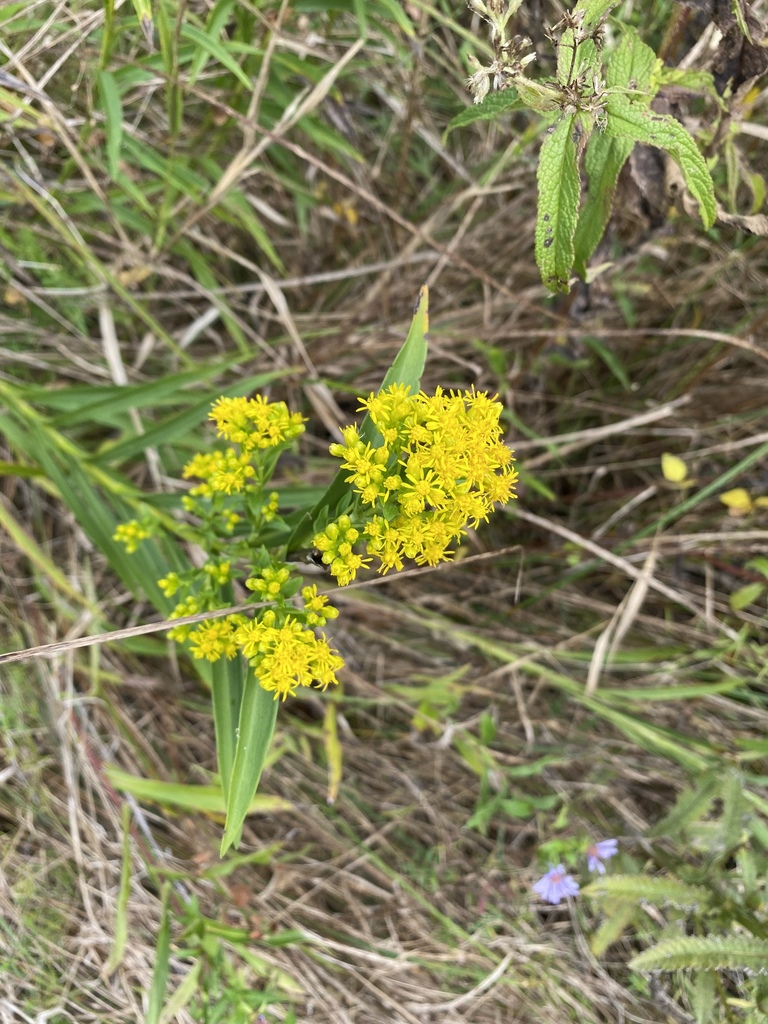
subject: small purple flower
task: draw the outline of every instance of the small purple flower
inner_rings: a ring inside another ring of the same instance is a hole
[[[551,866],[549,871],[537,882],[532,887],[535,892],[548,902],[557,906],[563,898],[577,895],[579,891],[579,886],[572,876],[568,874],[561,863],[556,866]]]
[[[586,852],[588,860],[588,867],[590,871],[596,871],[600,874],[607,872],[603,861],[607,860],[614,856],[618,851],[618,844],[616,839],[606,839],[595,843],[589,846]]]

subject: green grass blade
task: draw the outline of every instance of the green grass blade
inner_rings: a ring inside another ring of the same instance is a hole
[[[167,987],[170,970],[170,919],[169,902],[170,886],[167,882],[161,889],[162,915],[157,940],[154,971],[149,995],[148,1006],[145,1024],[159,1024],[160,1017]]]
[[[114,75],[106,70],[97,72],[97,81],[104,111],[106,139],[107,165],[111,177],[114,181],[119,175],[119,164],[123,133],[123,110],[119,90]]]
[[[273,380],[292,372],[289,370],[277,370],[248,377],[208,395],[181,412],[173,415],[148,428],[145,432],[105,446],[92,461],[96,465],[102,466],[121,463],[142,454],[147,448],[171,443],[187,436],[206,419],[212,402],[222,395],[229,397],[243,395],[264,386]]]
[[[121,821],[123,834],[122,853],[122,862],[119,891],[116,903],[113,944],[108,963],[107,970],[110,974],[119,966],[122,961],[127,941],[127,908],[130,891],[131,869],[131,849],[132,845],[130,832],[131,812],[129,805],[124,804],[122,808]]]
[[[196,48],[206,53],[234,75],[249,91],[252,87],[252,82],[242,69],[223,43],[209,35],[204,31],[184,21],[181,26],[181,35],[183,39],[194,44]]]

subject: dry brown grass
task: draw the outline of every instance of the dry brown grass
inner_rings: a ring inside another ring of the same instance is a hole
[[[191,112],[230,118],[224,176],[272,208],[284,275],[269,267],[243,232],[180,196],[177,230],[215,269],[216,286],[201,285],[177,253],[145,243],[115,218],[88,224],[87,260],[72,256],[71,281],[82,268],[82,293],[63,297],[9,256],[2,331],[3,380],[50,385],[148,380],[241,350],[241,362],[218,377],[293,367],[274,391],[313,415],[298,474],[305,482],[323,479],[322,455],[336,427],[355,415],[355,394],[374,389],[403,339],[419,284],[431,288],[431,352],[423,386],[471,386],[501,393],[525,476],[518,505],[467,544],[468,558],[438,572],[341,594],[337,641],[348,664],[338,708],[345,769],[339,796],[329,807],[320,700],[296,701],[281,712],[277,761],[264,776],[262,791],[290,800],[292,810],[250,819],[241,849],[268,853],[221,880],[209,876],[221,835],[216,818],[130,802],[128,941],[117,966],[110,964],[119,910],[125,796],[111,788],[104,766],[169,781],[204,783],[216,767],[207,696],[186,664],[116,646],[78,650],[2,668],[4,755],[0,810],[0,1021],[102,1022],[144,1020],[160,922],[159,879],[175,874],[171,905],[178,918],[192,896],[206,918],[233,929],[232,958],[256,989],[269,983],[292,1001],[298,1021],[322,1024],[536,1024],[690,1019],[659,990],[654,1003],[627,984],[628,941],[598,963],[587,946],[595,915],[582,905],[545,909],[532,899],[536,848],[553,824],[547,812],[521,822],[498,814],[484,833],[466,827],[481,794],[492,801],[499,776],[480,777],[459,737],[478,746],[483,716],[494,723],[493,761],[499,771],[553,759],[518,784],[520,794],[557,794],[568,808],[566,832],[621,836],[623,849],[643,862],[643,833],[661,817],[684,782],[680,765],[630,739],[553,680],[557,674],[582,691],[708,679],[720,671],[740,676],[748,698],[640,704],[641,717],[732,756],[737,738],[765,735],[766,715],[759,654],[732,642],[738,627],[765,641],[761,611],[732,616],[727,595],[751,575],[743,563],[768,540],[765,518],[728,520],[715,494],[676,517],[680,499],[660,478],[661,451],[681,452],[703,486],[766,444],[768,244],[723,229],[715,241],[681,214],[659,230],[622,222],[614,262],[591,287],[551,301],[532,262],[535,151],[523,145],[479,181],[509,140],[503,128],[476,130],[442,146],[446,93],[461,96],[454,34],[420,3],[406,5],[423,36],[408,74],[375,48],[369,59],[381,108],[369,119],[362,90],[341,109],[366,159],[360,166],[317,152],[287,125],[276,134],[329,199],[311,207],[305,238],[295,232],[293,199],[275,165],[264,162],[256,179],[242,153],[270,143],[204,78],[188,91]],[[70,581],[67,594],[9,532],[0,532],[3,650],[14,650],[140,622],[149,612],[126,593],[43,479],[2,475],[0,502]],[[63,261],[62,217],[45,198],[36,210],[11,162],[30,160],[52,186],[71,157],[61,201],[85,188],[104,194],[106,177],[89,166],[88,98],[65,99],[45,70],[60,59],[67,88],[101,11],[70,3],[27,5],[64,26],[52,40],[43,27],[17,50],[13,74],[55,96],[41,105],[58,145],[31,131],[10,134],[2,180],[14,192],[4,229],[10,237],[34,217],[40,249]],[[427,729],[415,727],[416,688],[460,670],[457,695]],[[139,134],[155,141],[168,127],[153,84],[136,86]],[[131,477],[140,487],[167,489],[179,465],[166,455],[134,464]],[[330,72],[340,72],[349,50],[333,33],[320,49]],[[284,4],[282,46],[295,53],[307,42]],[[628,392],[586,341],[600,339],[632,383]],[[147,271],[149,283],[102,301],[107,285]],[[635,659],[609,663],[598,639],[616,637]],[[765,467],[757,461],[735,482],[766,493]],[[170,989],[179,986],[192,962],[174,953]],[[448,67],[456,79],[430,104],[430,86]],[[328,109],[323,88],[304,98],[306,112]],[[80,441],[94,447],[110,435],[103,423]],[[354,205],[356,225],[333,211],[332,201]],[[264,959],[261,974],[241,958],[243,947]],[[272,940],[293,928],[302,936],[284,946]],[[141,54],[136,40],[120,57],[128,65]],[[17,460],[15,445],[3,442],[2,459]],[[282,1020],[289,1004],[275,1003],[269,1013]]]

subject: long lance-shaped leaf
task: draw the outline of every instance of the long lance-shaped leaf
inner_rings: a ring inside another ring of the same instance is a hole
[[[682,909],[703,911],[712,903],[712,893],[705,887],[686,883],[676,879],[657,876],[633,875],[615,875],[597,879],[583,889],[583,894],[602,900],[639,903],[647,903],[658,907],[671,906]]]
[[[669,153],[680,167],[688,190],[698,203],[701,218],[706,228],[713,226],[716,216],[716,205],[713,183],[706,164],[693,139],[678,121],[671,117],[643,109],[621,97],[614,95],[609,98],[606,109],[607,117],[606,135],[655,146]]]
[[[612,203],[619,175],[634,146],[632,140],[607,137],[600,133],[594,133],[590,139],[586,150],[584,167],[588,180],[588,188],[586,200],[580,212],[574,239],[575,270],[583,278],[586,273],[586,265],[602,237],[611,214]]]
[[[763,973],[768,962],[768,941],[748,936],[730,936],[685,936],[660,943],[633,958],[629,965],[633,970],[646,971],[689,969],[709,971],[727,969]]]
[[[574,257],[574,242],[580,190],[574,138],[577,114],[563,115],[542,145],[538,170],[538,212],[535,239],[536,258],[544,284],[551,290],[567,291]]]
[[[238,842],[242,831],[242,827],[258,785],[274,731],[279,701],[275,700],[273,694],[263,689],[249,668],[241,703],[234,760],[227,799],[227,811],[226,826],[220,850],[222,856],[230,846]]]
[[[245,673],[243,664],[240,658],[232,660],[221,658],[211,665],[210,677],[216,744],[217,761],[225,800],[229,799],[231,777],[236,753],[238,730],[243,694]]]
[[[423,286],[420,291],[413,318],[406,340],[382,381],[381,389],[397,384],[409,385],[412,394],[418,392],[427,354],[429,322],[428,311],[428,286]],[[287,548],[288,553],[305,548],[311,541],[315,524],[325,509],[338,510],[349,489],[345,481],[348,471],[340,470],[313,509],[300,520],[288,541]],[[380,437],[367,413],[360,428],[360,434],[367,442],[373,442]]]

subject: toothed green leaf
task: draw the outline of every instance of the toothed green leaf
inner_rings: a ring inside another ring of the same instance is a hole
[[[454,129],[483,120],[494,120],[506,112],[524,107],[515,89],[508,89],[498,92],[490,93],[481,103],[472,105],[463,110],[451,120],[444,132],[444,140]]]
[[[638,95],[638,102],[649,105],[658,88],[658,84],[653,88],[654,75],[660,62],[651,47],[644,43],[635,31],[627,30],[615,50],[606,61],[606,87],[612,90],[629,90]]]
[[[591,28],[597,25],[604,20],[613,8],[617,6],[620,0],[582,0],[576,6],[573,11],[573,16],[579,16],[583,15],[582,24],[583,28]]]
[[[681,168],[688,190],[698,203],[702,221],[707,228],[713,226],[716,215],[716,205],[713,183],[705,162],[693,139],[678,121],[671,117],[642,109],[639,105],[614,95],[610,97],[607,106],[607,120],[606,135],[617,138],[629,139],[657,147],[669,153]]]
[[[585,171],[589,182],[586,200],[580,212],[574,240],[575,268],[582,278],[586,273],[586,265],[600,241],[610,217],[614,194],[619,175],[634,146],[632,140],[608,137],[597,131],[590,138],[585,155]]]
[[[762,974],[768,970],[768,941],[751,937],[711,936],[685,936],[660,943],[656,946],[641,953],[631,960],[629,965],[633,970],[644,971],[689,969],[698,970],[743,970]]]
[[[691,885],[672,879],[660,877],[649,877],[641,875],[613,875],[599,878],[583,889],[584,894],[598,899],[637,903],[647,903],[657,906],[672,906],[676,908],[700,911],[707,908],[711,901],[711,895],[708,889],[700,886]]]
[[[539,195],[535,242],[536,258],[544,284],[552,291],[567,291],[574,258],[574,243],[580,191],[574,136],[576,114],[563,115],[550,131],[542,146],[537,176]]]

